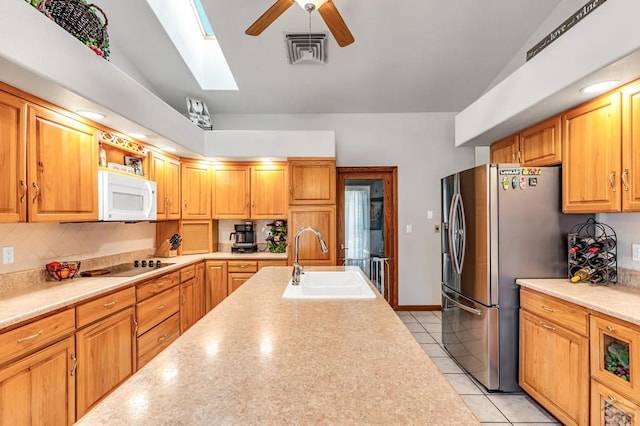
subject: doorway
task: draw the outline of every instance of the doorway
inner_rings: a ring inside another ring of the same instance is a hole
[[[398,307],[397,284],[397,167],[337,167],[337,221],[338,265],[359,266],[378,289],[394,310]]]

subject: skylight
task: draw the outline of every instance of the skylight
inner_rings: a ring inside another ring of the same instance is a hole
[[[193,7],[199,21],[202,32],[205,37],[210,38],[215,37],[213,29],[210,23],[202,5],[201,0],[191,0]]]
[[[147,2],[193,75],[202,90],[239,90],[219,44],[213,33],[212,28],[206,16],[199,0],[147,0]],[[203,32],[208,30],[212,34],[203,36]],[[197,15],[193,11],[199,9],[203,12]],[[198,16],[205,17],[199,19]]]

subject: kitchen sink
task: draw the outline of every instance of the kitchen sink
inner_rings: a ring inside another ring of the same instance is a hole
[[[293,299],[371,299],[376,297],[372,289],[364,275],[359,271],[308,271],[301,275],[300,285],[293,285],[289,282],[283,294],[282,298]]]

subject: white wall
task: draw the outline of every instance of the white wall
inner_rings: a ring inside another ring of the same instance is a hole
[[[456,171],[473,166],[474,162],[474,150],[470,148],[454,148],[453,121],[454,113],[417,113],[413,114],[338,114],[214,115],[217,130],[335,130],[337,166],[398,166],[398,195],[399,305],[440,305],[440,235],[433,232],[433,225],[440,222],[440,178]],[[427,220],[427,210],[432,210],[435,216],[432,220]],[[404,233],[408,224],[413,226],[413,234]]]
[[[640,244],[640,213],[608,213],[606,214],[598,214],[596,220],[606,224],[613,228],[617,236],[617,251],[618,267],[637,270],[640,270],[640,262],[632,261],[632,244]]]

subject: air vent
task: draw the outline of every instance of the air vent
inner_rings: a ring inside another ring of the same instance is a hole
[[[290,64],[309,63],[316,63],[321,64],[327,62],[327,42],[326,44],[327,33],[285,33],[285,41],[287,49],[287,53]]]

